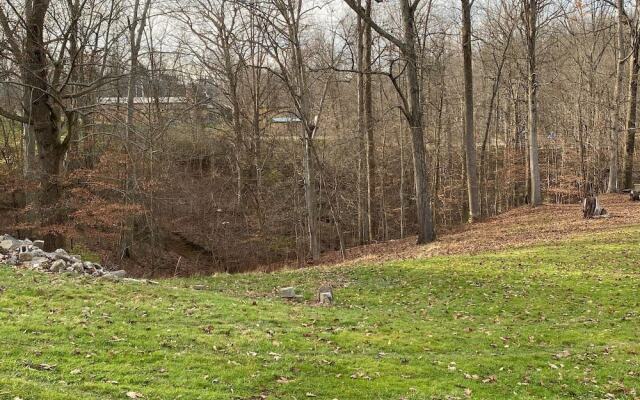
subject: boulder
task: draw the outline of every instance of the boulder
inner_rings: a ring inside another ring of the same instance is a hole
[[[32,269],[40,271],[49,271],[50,269],[51,262],[47,259],[38,258],[31,261],[31,269]]]
[[[81,262],[76,262],[72,264],[71,268],[72,268],[74,272],[79,273],[79,274],[84,273],[84,264]]]
[[[124,278],[127,274],[125,270],[119,270],[115,271],[111,271],[107,272],[111,275],[112,275],[116,276],[120,278]]]
[[[33,254],[29,252],[20,252],[18,255],[18,259],[20,262],[24,262],[31,261],[33,258]]]
[[[55,261],[54,261],[49,269],[52,272],[61,272],[65,270],[67,266],[64,260],[59,259]]]
[[[9,237],[9,238],[5,237],[0,243],[0,249],[3,253],[7,253],[12,250],[20,246],[18,241],[14,239]]]
[[[279,293],[281,298],[292,299],[296,297],[295,287],[285,287],[285,288],[281,288]]]
[[[111,281],[118,281],[122,280],[122,277],[112,274],[114,273],[107,272],[102,275],[102,277],[103,279]]]

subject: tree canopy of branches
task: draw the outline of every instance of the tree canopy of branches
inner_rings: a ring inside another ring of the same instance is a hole
[[[574,202],[587,195],[631,189],[639,180],[634,167],[640,63],[639,6],[638,1],[500,0],[400,0],[396,1],[206,0],[153,2],[149,0],[4,0],[0,7],[0,170],[9,206],[0,215],[3,225],[29,234],[54,231],[66,239],[97,249],[109,261],[131,264],[150,274],[248,270],[262,264],[317,262],[326,251],[344,255],[348,247],[416,235],[418,245],[434,241],[438,230],[477,221],[519,206]]]

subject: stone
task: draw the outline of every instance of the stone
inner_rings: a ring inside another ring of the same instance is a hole
[[[70,258],[67,252],[63,249],[56,249],[54,253],[54,257],[57,259],[62,259],[66,260],[70,259]]]
[[[7,252],[11,251],[16,245],[16,242],[13,240],[9,239],[5,239],[0,242],[0,251]]]
[[[321,292],[319,298],[320,305],[321,304],[332,304],[333,302],[333,297],[332,293],[328,292]]]
[[[21,262],[25,262],[30,261],[33,259],[33,254],[32,254],[28,252],[20,252],[18,256],[18,260]]]
[[[35,270],[42,271],[48,271],[50,267],[50,262],[47,258],[43,260],[39,258],[36,262],[35,258],[31,263],[31,268]]]
[[[45,242],[43,241],[45,240],[35,240],[33,243],[34,246],[42,250],[44,249]]]
[[[66,269],[66,264],[64,260],[57,259],[59,260],[54,261],[49,269],[52,272],[60,272]]]
[[[118,281],[122,280],[122,277],[115,275],[109,272],[107,272],[102,275],[102,277],[103,279],[111,281]]]
[[[328,286],[324,285],[319,288],[318,291],[317,299],[320,304],[332,304],[333,302],[333,291],[331,287],[332,286]]]
[[[79,273],[84,273],[84,264],[81,262],[76,262],[72,264],[71,268],[72,268],[74,272]]]
[[[296,297],[296,292],[294,287],[286,287],[280,289],[280,296],[281,298],[292,299]]]
[[[83,263],[84,271],[87,273],[91,274],[96,271],[96,269],[93,263],[89,262],[85,262]]]
[[[124,278],[126,275],[127,274],[125,270],[119,270],[115,271],[110,271],[109,273],[112,275],[116,276],[120,278]]]

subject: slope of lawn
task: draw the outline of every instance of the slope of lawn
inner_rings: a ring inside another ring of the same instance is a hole
[[[553,244],[467,256],[461,255],[389,263],[379,266],[364,265],[193,279],[161,280],[158,285],[124,282],[118,283],[67,276],[43,275],[0,267],[0,399],[320,399],[488,399],[579,398],[636,399],[640,394],[640,227],[632,227]],[[313,300],[315,288],[324,283],[333,284],[337,303],[331,307],[317,307]],[[292,285],[304,290],[305,303],[289,303],[277,298],[274,288]]]

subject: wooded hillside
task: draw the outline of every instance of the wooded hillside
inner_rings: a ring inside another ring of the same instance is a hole
[[[247,271],[265,264],[295,264],[301,266],[318,261],[324,253],[340,254],[355,246],[415,236],[419,245],[433,241],[439,232],[502,213],[521,205],[576,203],[588,195],[627,190],[639,182],[634,165],[640,59],[640,3],[629,0],[391,0],[268,0],[257,2],[238,0],[64,0],[1,0],[0,15],[0,227],[16,237],[44,238],[47,245],[95,253],[106,265],[122,265],[137,275],[160,276]]]

